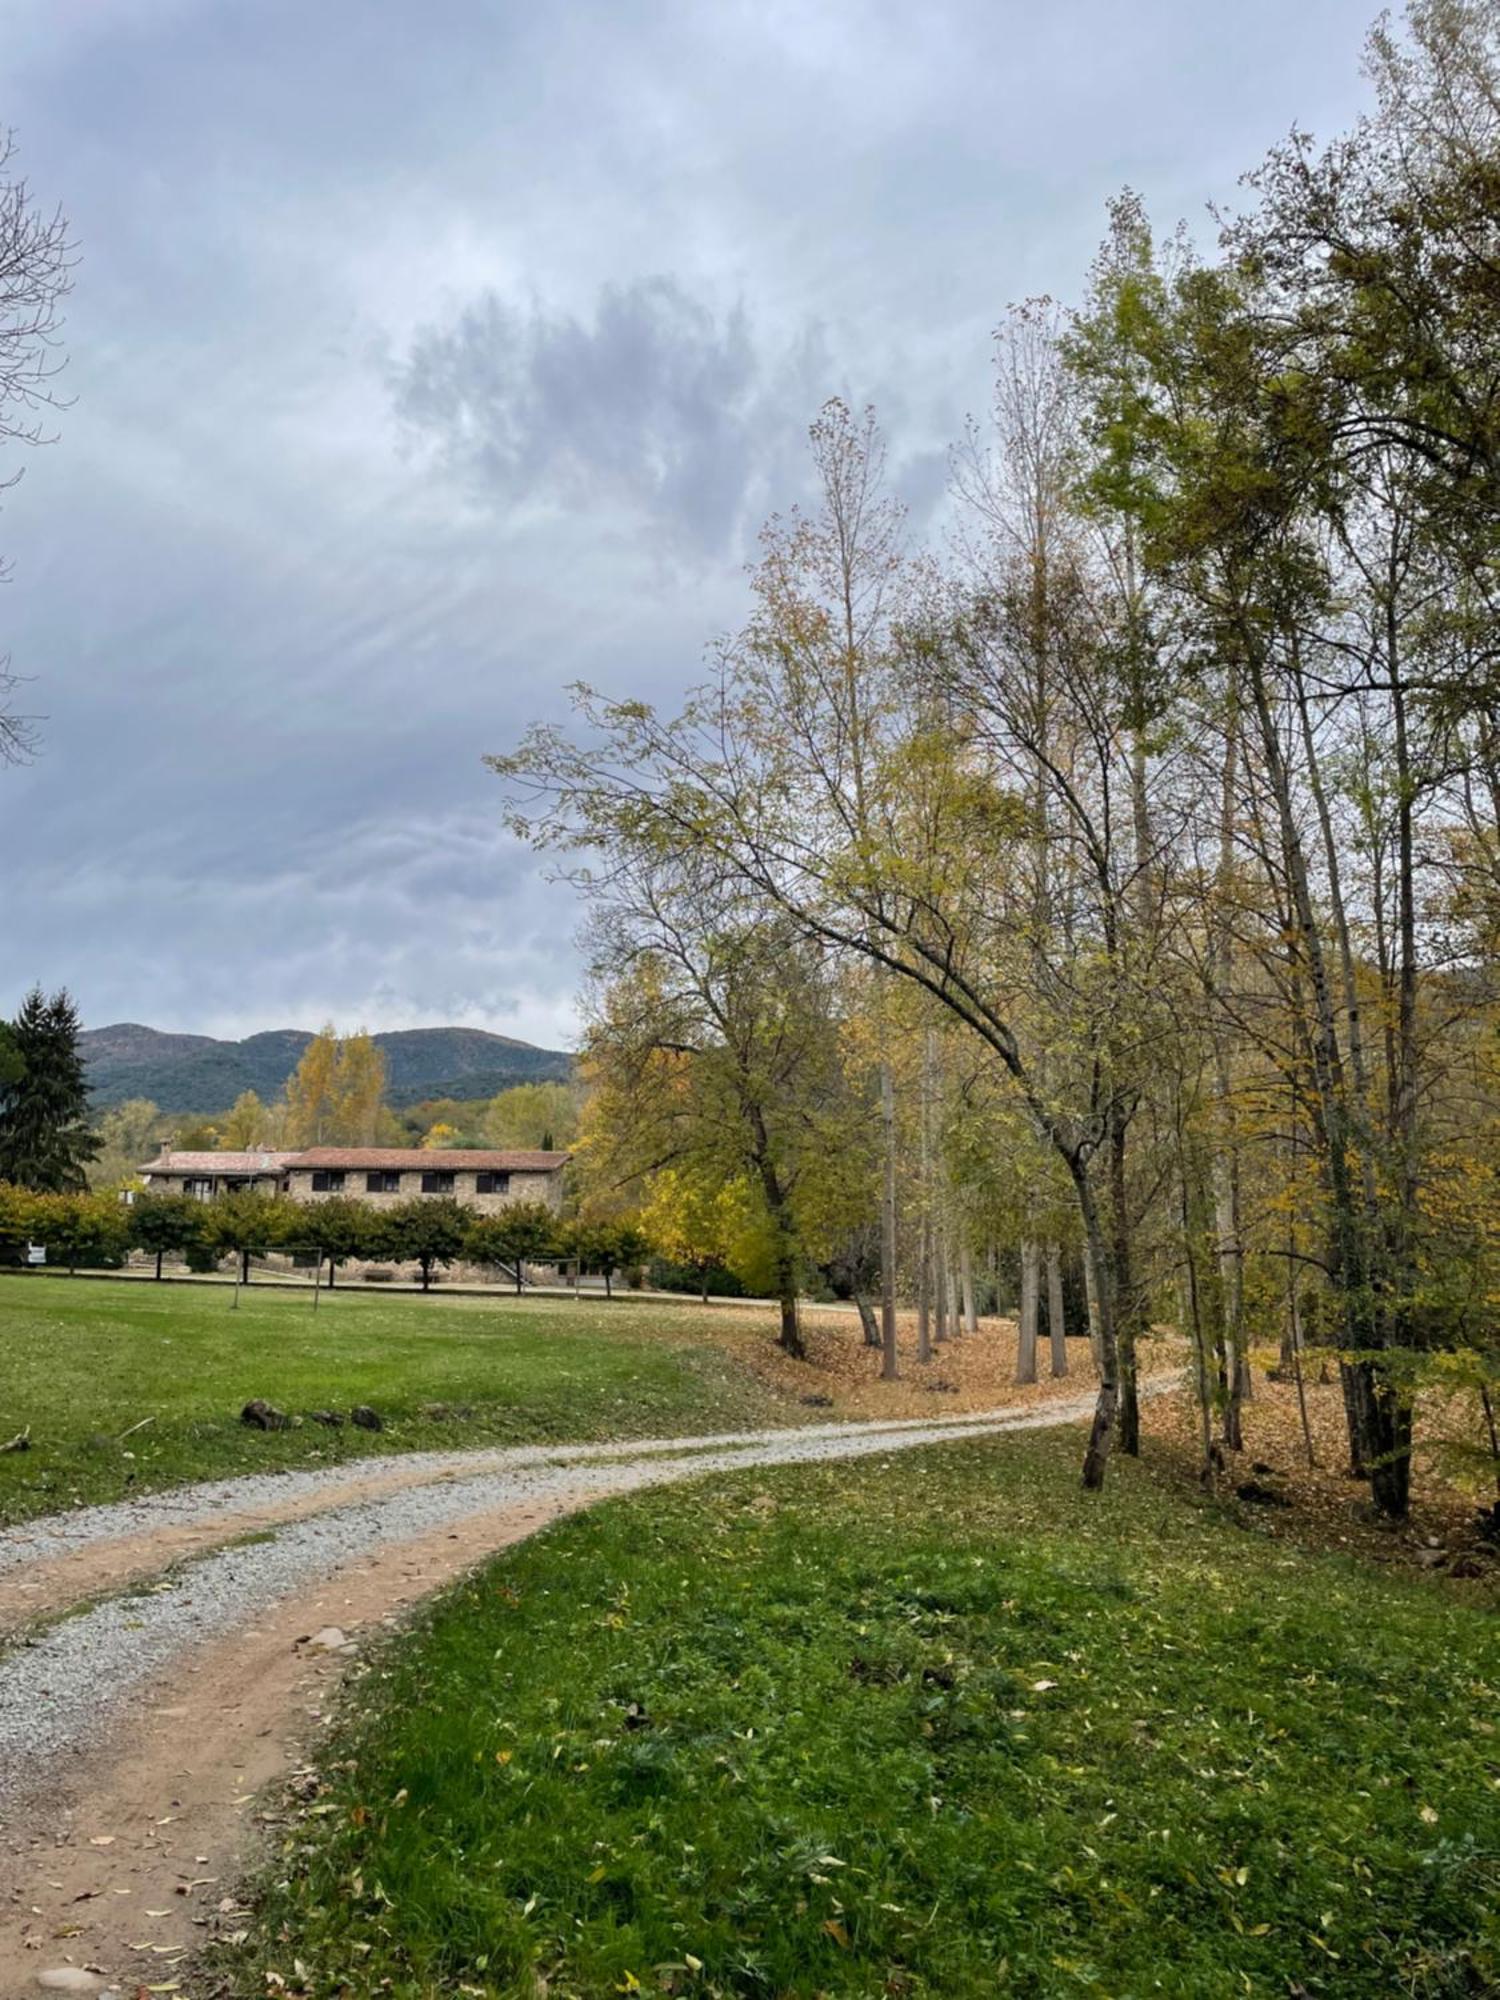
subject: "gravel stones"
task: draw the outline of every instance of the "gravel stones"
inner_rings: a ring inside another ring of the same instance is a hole
[[[284,1524],[264,1539],[230,1545],[169,1571],[149,1594],[113,1597],[59,1621],[0,1661],[0,1793],[17,1777],[38,1777],[51,1759],[96,1740],[143,1684],[180,1669],[196,1650],[256,1620],[267,1608],[383,1546],[413,1541],[474,1516],[539,1502],[573,1503],[744,1467],[803,1464],[893,1452],[906,1447],[1067,1422],[1092,1408],[1093,1393],[1037,1408],[970,1419],[904,1420],[893,1426],[840,1424],[712,1438],[412,1455],[404,1463],[428,1472],[430,1481]],[[0,1538],[0,1561],[23,1560],[50,1528],[65,1550],[77,1544],[62,1531],[81,1527],[93,1540],[140,1530],[153,1520],[222,1519],[231,1533],[235,1509],[303,1489],[333,1493],[370,1467],[345,1466],[308,1474],[252,1476],[9,1531]]]

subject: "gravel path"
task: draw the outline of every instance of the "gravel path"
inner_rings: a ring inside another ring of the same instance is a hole
[[[146,1534],[155,1527],[211,1525],[227,1511],[246,1512],[336,1493],[353,1479],[397,1475],[436,1480],[456,1473],[501,1472],[539,1466],[777,1445],[790,1440],[823,1440],[867,1433],[940,1435],[1006,1420],[1013,1426],[1020,1411],[1001,1409],[943,1417],[815,1424],[685,1437],[373,1454],[307,1470],[271,1471],[191,1484],[119,1502],[41,1516],[0,1530],[0,1575],[101,1543]],[[1069,1421],[1079,1397],[1029,1406],[1042,1422]]]
[[[253,1624],[269,1608],[374,1551],[421,1538],[471,1517],[531,1502],[587,1503],[588,1499],[748,1466],[781,1466],[868,1456],[939,1442],[1061,1424],[1089,1415],[1093,1391],[1081,1396],[984,1416],[857,1426],[824,1424],[797,1430],[621,1444],[414,1455],[401,1462],[429,1470],[434,1483],[328,1510],[181,1566],[146,1593],[118,1596],[62,1620],[0,1660],[0,1802],[11,1788],[32,1789],[52,1758],[92,1745],[112,1723],[124,1719],[131,1694],[215,1640]],[[255,1500],[285,1497],[292,1482],[331,1492],[370,1461],[357,1465],[215,1483],[12,1529],[0,1544],[0,1561],[15,1563],[164,1523],[211,1518]]]

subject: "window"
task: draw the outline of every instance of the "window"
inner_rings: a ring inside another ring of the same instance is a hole
[[[479,1172],[476,1176],[476,1194],[504,1194],[509,1192],[510,1176],[508,1172]]]
[[[212,1178],[189,1178],[184,1180],[183,1190],[186,1195],[196,1200],[207,1201],[212,1197],[214,1184]]]
[[[373,1171],[366,1174],[366,1193],[398,1193],[400,1188],[401,1177],[399,1172],[381,1171]]]
[[[445,1172],[424,1172],[421,1178],[421,1192],[431,1194],[452,1194],[455,1187],[455,1176],[452,1171]]]
[[[344,1171],[319,1170],[312,1173],[312,1191],[330,1193],[343,1191],[345,1184],[345,1176]]]

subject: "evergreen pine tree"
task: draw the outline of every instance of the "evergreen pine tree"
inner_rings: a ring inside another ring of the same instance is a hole
[[[41,1192],[77,1192],[87,1188],[87,1167],[99,1152],[99,1136],[90,1129],[87,1076],[78,1041],[81,1022],[65,988],[46,999],[38,986],[27,995],[9,1031],[9,1042],[22,1067],[19,1075],[0,1079],[0,1180]]]

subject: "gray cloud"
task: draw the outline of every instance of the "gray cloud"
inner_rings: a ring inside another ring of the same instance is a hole
[[[557,1041],[572,1027],[574,907],[499,831],[494,784],[479,759],[563,708],[570,679],[670,702],[697,676],[705,641],[742,618],[748,533],[804,492],[804,427],[830,392],[878,402],[897,486],[920,521],[941,500],[945,446],[986,395],[988,335],[1009,301],[1041,290],[1072,296],[1099,236],[1104,196],[1129,180],[1164,218],[1196,214],[1295,119],[1326,132],[1359,101],[1358,41],[1375,0],[1271,0],[1235,11],[1184,0],[934,1],[918,15],[895,0],[573,0],[567,8],[430,0],[420,9],[349,0],[9,0],[4,102],[33,186],[69,209],[82,252],[67,330],[73,405],[0,514],[0,638],[47,723],[36,765],[0,775],[0,1012],[35,978],[73,985],[90,1022],[129,1018],[212,1032],[333,1017],[382,1027],[457,1018]]]
[[[807,417],[836,381],[821,329],[811,326],[776,355],[763,355],[742,302],[721,315],[670,276],[656,276],[604,287],[587,319],[534,304],[522,309],[488,290],[445,328],[421,332],[396,380],[396,408],[403,421],[473,493],[503,508],[624,509],[646,526],[704,551],[721,552],[733,546],[748,514],[758,518],[804,434]]]

